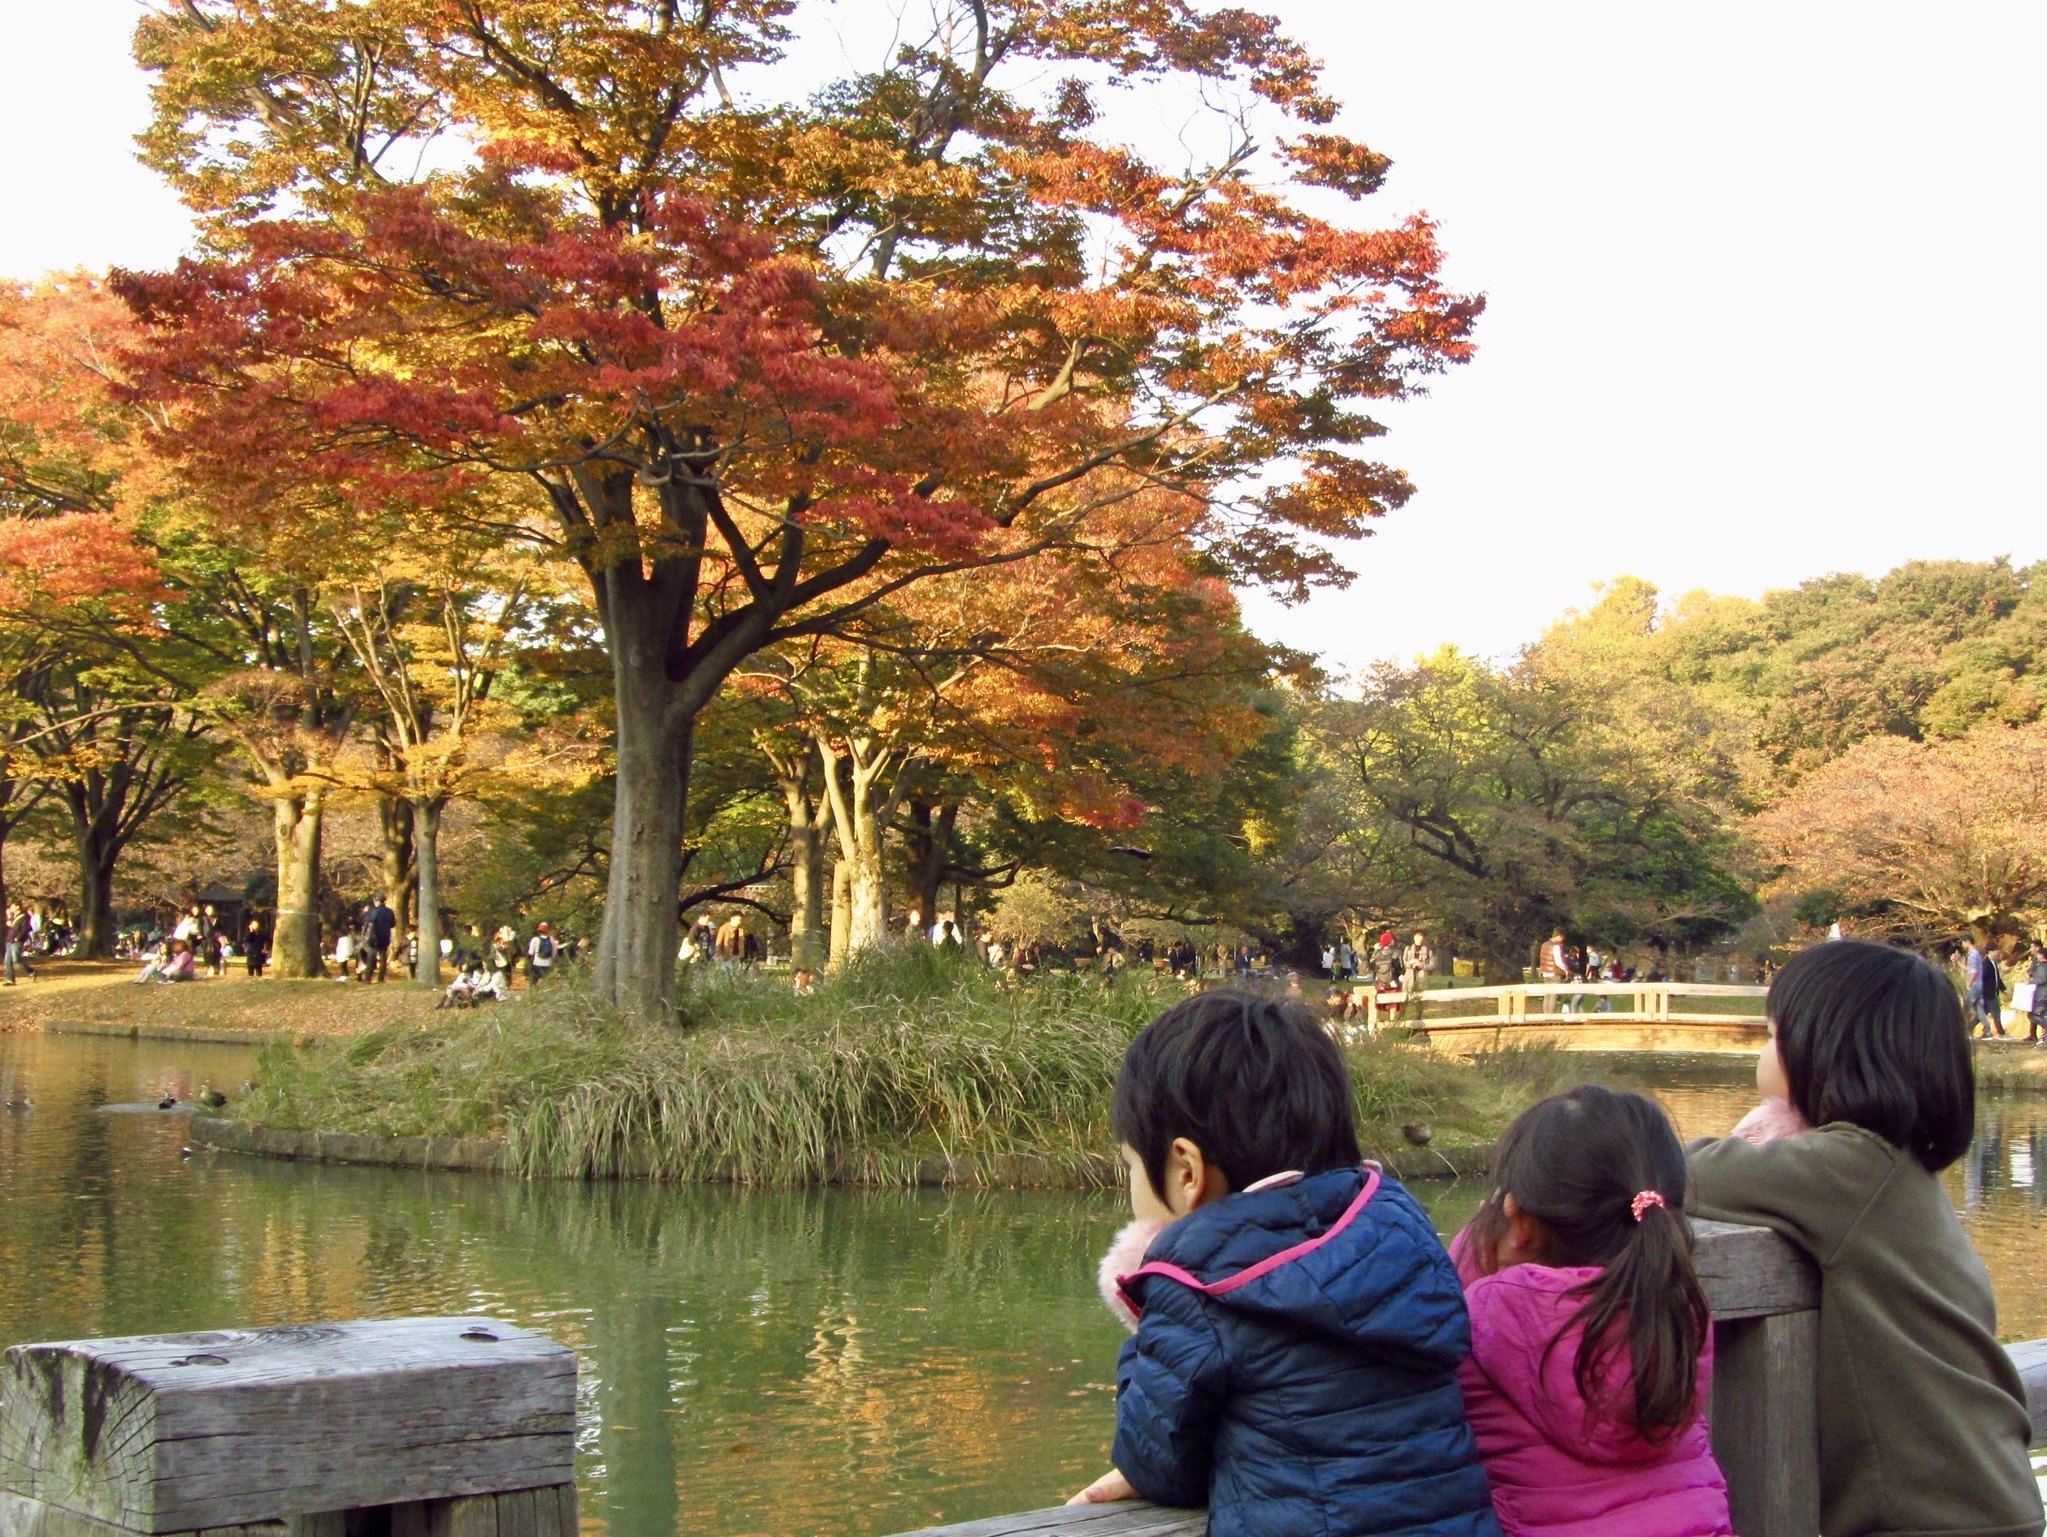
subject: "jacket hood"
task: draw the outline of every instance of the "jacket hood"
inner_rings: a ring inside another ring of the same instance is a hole
[[[1555,1267],[1523,1263],[1478,1280],[1466,1290],[1473,1341],[1473,1363],[1491,1385],[1552,1443],[1584,1463],[1615,1465],[1659,1461],[1669,1454],[1670,1442],[1649,1442],[1632,1428],[1632,1367],[1625,1346],[1605,1362],[1598,1398],[1602,1406],[1619,1406],[1624,1418],[1588,1405],[1576,1382],[1575,1363],[1583,1332],[1576,1320],[1587,1299],[1575,1290],[1603,1274],[1599,1267]],[[1703,1413],[1710,1385],[1710,1341],[1700,1361],[1696,1402]]]
[[[1124,1279],[1124,1294],[1141,1305],[1145,1288],[1164,1284],[1187,1284],[1225,1308],[1278,1319],[1393,1359],[1453,1368],[1469,1350],[1469,1333],[1458,1279],[1426,1214],[1401,1185],[1370,1166],[1324,1172],[1284,1184],[1241,1192],[1202,1207],[1165,1227],[1151,1244],[1143,1267]]]

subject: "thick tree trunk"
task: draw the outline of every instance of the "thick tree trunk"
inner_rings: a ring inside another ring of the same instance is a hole
[[[886,875],[879,830],[876,826],[860,838],[857,850],[846,862],[849,867],[850,895],[849,944],[856,951],[882,944],[888,939]]]
[[[615,796],[607,894],[596,978],[598,993],[639,1023],[672,1022],[676,1019],[682,834],[694,718],[672,707],[667,687],[652,687],[620,658],[627,648],[613,636],[617,712]]]
[[[840,877],[847,883],[847,949],[856,952],[885,942],[888,936],[885,853],[882,823],[874,804],[875,778],[856,767],[832,792],[833,821],[837,833]],[[836,774],[836,764],[827,758],[827,772]]]
[[[910,807],[911,825],[908,840],[910,887],[909,900],[914,910],[934,918],[941,910],[941,891],[946,876],[951,870],[952,839],[958,812],[957,804],[939,807],[919,802]]]
[[[71,813],[73,837],[79,875],[79,904],[76,916],[77,953],[84,958],[111,959],[115,951],[112,884],[122,841],[111,831],[112,821],[103,807],[94,807],[82,782],[65,784],[65,797]]]
[[[410,802],[399,797],[379,796],[378,809],[383,849],[381,863],[384,892],[397,920],[396,943],[401,943],[419,920],[414,893],[415,878],[424,879],[420,869],[415,806]]]
[[[281,978],[315,978],[324,976],[317,905],[324,805],[320,794],[284,798],[275,801],[273,821],[277,866],[277,909],[271,956],[272,973]]]
[[[792,966],[816,968],[824,962],[826,941],[824,917],[824,830],[816,815],[810,792],[806,758],[791,763],[775,759],[777,781],[783,791],[788,815],[792,895],[790,926]]]
[[[116,935],[113,907],[113,885],[117,851],[93,849],[80,842],[80,900],[76,916],[77,954],[85,958],[110,959],[114,956]]]
[[[834,863],[832,874],[832,902],[829,965],[831,970],[836,971],[842,968],[851,954],[852,885],[850,868],[842,859]]]
[[[438,830],[443,807],[439,800],[424,798],[411,803],[409,818],[417,870],[417,906],[418,958],[415,981],[436,991],[441,985],[440,953],[441,923],[438,862]]]

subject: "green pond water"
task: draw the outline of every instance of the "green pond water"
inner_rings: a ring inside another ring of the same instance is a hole
[[[108,1108],[241,1083],[252,1059],[239,1048],[0,1034],[0,1100],[32,1100],[32,1108],[0,1112],[0,1343],[408,1314],[484,1313],[540,1330],[580,1356],[579,1471],[586,1529],[621,1537],[769,1533],[859,1537],[1054,1503],[1105,1467],[1119,1330],[1094,1294],[1094,1262],[1126,1215],[1114,1196],[1053,1193],[768,1192],[627,1185],[522,1184],[494,1177],[322,1166],[203,1154],[183,1158],[184,1116]],[[1954,1196],[1996,1279],[2007,1337],[2047,1336],[2047,1276],[2036,1261],[2047,1202],[2047,1123],[2038,1100],[1987,1100],[1975,1150],[1949,1177]],[[1746,1060],[1586,1059],[1587,1077],[1655,1087],[1687,1134],[1721,1132],[1751,1101]],[[1480,1193],[1469,1184],[1417,1183],[1446,1232],[1468,1216]]]

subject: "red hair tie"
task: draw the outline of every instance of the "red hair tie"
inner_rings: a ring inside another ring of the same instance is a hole
[[[1638,1224],[1643,1220],[1646,1210],[1652,1207],[1665,1208],[1667,1204],[1662,1193],[1654,1189],[1646,1189],[1635,1195],[1631,1203],[1631,1211],[1634,1219]]]

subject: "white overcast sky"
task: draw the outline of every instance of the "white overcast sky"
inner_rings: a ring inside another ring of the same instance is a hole
[[[2040,471],[2047,337],[2042,158],[2047,149],[2046,8],[2032,0],[1944,5],[1735,0],[1714,7],[1506,0],[1266,0],[1326,64],[1349,131],[1395,159],[1379,216],[1425,209],[1440,221],[1454,284],[1488,294],[1478,359],[1393,413],[1383,452],[1418,481],[1419,495],[1348,556],[1361,580],[1294,611],[1251,603],[1257,628],[1345,667],[1453,644],[1506,655],[1613,574],[1644,575],[1671,596],[1695,588],[1751,595],[1837,569],[1878,573],[1912,557],[2047,557],[2047,496]],[[185,239],[181,209],[131,157],[146,108],[143,78],[127,56],[135,0],[0,0],[1,276],[77,266],[166,265]]]

